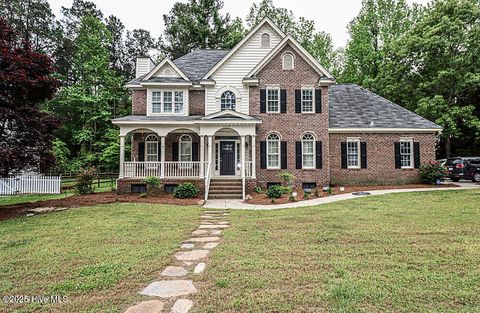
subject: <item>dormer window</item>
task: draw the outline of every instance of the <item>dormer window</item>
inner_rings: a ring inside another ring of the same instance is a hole
[[[285,53],[283,56],[282,62],[283,70],[293,70],[294,68],[294,58],[292,54],[290,53]]]
[[[221,101],[221,110],[235,110],[236,108],[236,97],[234,93],[232,91],[228,90],[224,92],[223,92],[221,96],[220,103]]]
[[[270,48],[270,35],[267,33],[263,33],[261,36],[261,48]]]
[[[150,90],[150,96],[148,102],[148,108],[149,106],[148,114],[185,114],[185,109],[187,101],[185,93],[183,90]]]

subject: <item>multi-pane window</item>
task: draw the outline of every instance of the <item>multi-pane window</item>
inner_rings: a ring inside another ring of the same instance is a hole
[[[192,139],[190,135],[185,134],[180,136],[179,141],[179,160],[184,162],[188,162],[192,161]]]
[[[302,140],[302,168],[314,168],[315,166],[314,161],[315,163],[315,139],[312,133],[307,133],[303,135]]]
[[[148,135],[145,139],[145,153],[146,161],[149,162],[153,162],[158,160],[158,138],[154,135]]]
[[[313,106],[314,100],[314,92],[313,88],[311,89],[302,89],[301,94],[301,104],[302,112],[313,112],[314,108],[314,104]]]
[[[360,149],[360,142],[357,140],[349,140],[351,141],[347,141],[347,167],[350,168],[358,168],[360,167],[360,163],[359,159],[360,155],[359,151]]]
[[[267,113],[278,113],[280,110],[280,89],[276,88],[266,89],[267,103]]]
[[[413,142],[411,141],[400,141],[400,157],[401,167],[404,168],[408,168],[412,167],[412,146]]]
[[[235,110],[236,108],[236,97],[234,93],[232,91],[228,90],[224,92],[223,92],[221,96],[221,110]]]
[[[175,94],[175,113],[182,113],[183,111],[183,105],[184,101],[183,98],[183,92],[180,92],[176,91]]]
[[[172,92],[170,91],[165,91],[163,94],[163,112],[166,113],[172,113],[173,111],[173,105]]]
[[[152,113],[161,113],[161,92],[159,91],[153,91],[152,94]]]
[[[286,70],[293,70],[294,68],[294,62],[293,55],[289,53],[287,53],[283,55],[283,69]]]
[[[278,134],[275,133],[271,133],[267,138],[267,168],[280,168],[280,138]]]

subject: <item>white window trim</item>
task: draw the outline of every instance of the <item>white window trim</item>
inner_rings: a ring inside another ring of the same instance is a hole
[[[410,166],[402,166],[401,164],[401,169],[414,169],[414,152],[413,139],[409,138],[402,138],[398,141],[401,142],[406,142],[410,143]],[[400,146],[400,164],[401,162],[401,148]]]
[[[302,162],[302,169],[316,169],[316,139],[315,135],[311,132],[307,132],[303,134],[302,133],[301,142],[301,146],[302,152],[301,150]],[[313,165],[312,167],[308,167],[304,166],[304,152],[303,147],[304,141],[303,137],[307,134],[311,134],[313,138]]]
[[[260,43],[259,47],[264,49],[271,48],[271,36],[268,32],[264,32],[260,34]],[[268,46],[265,46],[261,45],[263,44],[262,38],[264,34],[266,34],[270,37],[269,38]]]
[[[266,87],[266,113],[280,113],[281,110],[280,105],[281,107],[281,91],[279,86],[269,86],[271,87]],[[276,90],[278,93],[278,101],[277,99],[278,106],[278,110],[274,111],[269,110],[268,102],[269,102],[268,98],[268,94],[269,90]]]
[[[289,71],[293,71],[295,68],[295,57],[293,53],[289,51],[286,51],[282,56],[282,70]],[[284,63],[285,57],[286,55],[290,55],[292,58],[292,68],[290,69],[285,69],[285,61]]]
[[[301,90],[301,113],[304,114],[314,114],[315,112],[315,89],[316,88],[308,86],[310,87],[302,87]],[[304,101],[303,96],[303,91],[306,90],[312,90],[312,111],[304,111],[304,104],[303,106]]]
[[[158,161],[159,145],[158,137],[156,135],[150,134],[146,136],[145,139],[144,144],[145,142],[144,153],[145,158],[144,162],[156,162]],[[151,143],[155,143],[156,145],[156,149],[155,160],[153,161],[149,161],[148,159],[148,155],[152,156],[155,154],[149,154],[148,151],[148,145]],[[157,139],[155,140],[146,140],[153,136]]]
[[[270,132],[272,133],[267,134],[266,139],[266,168],[269,169],[273,169],[278,170],[276,169],[281,169],[281,137],[278,133],[274,132]],[[269,136],[273,134],[274,134],[278,136],[278,141],[277,139],[278,145],[278,166],[269,166],[269,160],[268,162],[269,156],[269,142],[274,140],[269,140]]]
[[[178,160],[180,162],[192,162],[193,158],[192,153],[193,155],[193,139],[191,135],[187,134],[181,134],[178,138]],[[190,151],[189,160],[185,161],[180,159],[182,155],[181,150],[182,143],[189,143],[190,145]],[[186,136],[190,137],[190,140],[188,141],[184,141],[180,139],[184,136]]]
[[[162,116],[160,115],[169,116],[173,115],[180,116],[184,116],[189,114],[188,97],[189,94],[188,89],[159,89],[148,89],[147,94],[147,116]],[[160,113],[153,113],[153,105],[152,100],[153,96],[153,92],[160,92],[161,108]],[[164,112],[164,92],[172,92],[172,112]],[[183,111],[176,113],[175,110],[175,92],[183,92]]]
[[[361,167],[361,149],[360,138],[347,138],[347,169],[360,169]],[[354,142],[357,143],[358,154],[357,159],[357,166],[352,166],[348,165],[348,143]]]

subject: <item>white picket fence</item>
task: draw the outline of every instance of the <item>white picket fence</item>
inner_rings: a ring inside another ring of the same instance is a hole
[[[43,176],[37,175],[33,176],[29,175],[24,175],[20,176],[14,176],[6,178],[0,178],[0,195],[30,194],[60,194],[61,178],[58,176]]]

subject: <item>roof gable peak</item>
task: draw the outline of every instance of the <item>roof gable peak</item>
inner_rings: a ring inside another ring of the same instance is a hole
[[[166,57],[154,67],[143,79],[144,80],[148,80],[166,64],[167,64],[173,68],[175,72],[177,72],[178,75],[185,80],[189,81],[189,79],[173,62],[167,57]]]

